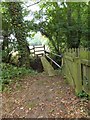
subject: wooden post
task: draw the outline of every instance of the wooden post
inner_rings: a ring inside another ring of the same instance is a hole
[[[44,48],[44,55],[45,53],[45,45],[43,46]]]
[[[34,52],[34,57],[35,55],[35,46],[33,46]]]
[[[64,65],[63,56],[61,59],[61,66],[63,66]]]

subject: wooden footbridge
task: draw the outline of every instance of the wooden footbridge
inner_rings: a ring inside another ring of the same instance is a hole
[[[90,51],[86,49],[81,48],[79,49],[75,48],[77,49],[66,49],[66,53],[65,51],[64,56],[53,53],[48,52],[45,50],[45,46],[34,46],[32,50],[29,51],[35,56],[40,56],[41,61],[45,72],[50,76],[52,76],[56,75],[56,73],[54,69],[50,63],[49,61],[52,61],[55,65],[61,69],[62,66],[65,66],[63,67],[63,71],[64,75],[66,78],[68,82],[75,90],[76,94],[81,93],[83,91],[85,91],[90,97]],[[61,66],[49,56],[52,54],[55,56],[58,56],[62,61]],[[63,58],[64,60],[64,65],[63,64]]]
[[[47,59],[48,59],[54,63],[54,64],[60,68],[62,67],[48,55],[52,54],[61,58],[63,56],[59,55],[58,55],[54,53],[47,52],[45,49],[45,45],[43,46],[33,46],[31,50],[30,48],[30,53],[34,56],[39,56],[41,60],[42,64],[43,67],[45,72],[50,76],[52,76],[56,75],[56,73],[54,69],[50,63]]]

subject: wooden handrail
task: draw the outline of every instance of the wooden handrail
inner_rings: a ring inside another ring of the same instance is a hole
[[[45,53],[50,54],[52,54],[61,58],[62,58],[63,55],[61,55],[63,54],[59,55],[55,53],[52,53],[45,51]]]
[[[43,46],[32,46],[34,47],[30,49],[31,55],[33,52],[34,56],[36,52],[37,53],[38,51],[38,54],[35,55],[43,54],[44,53],[39,53],[40,52],[44,52],[45,54],[45,45]],[[37,48],[43,48],[39,50]]]
[[[36,46],[33,48],[44,48],[44,46]]]
[[[60,68],[62,67],[53,60],[53,59],[46,55],[44,55],[48,58],[56,65]]]
[[[39,52],[43,51],[44,53],[44,50],[38,50],[34,52]]]

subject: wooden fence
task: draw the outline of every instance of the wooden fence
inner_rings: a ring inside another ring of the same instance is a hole
[[[71,85],[72,85],[75,90],[76,93],[79,93],[83,90],[88,94],[90,95],[90,51],[86,50],[88,49],[81,48],[79,49],[67,49],[64,55],[64,73],[66,77],[66,78]]]
[[[30,52],[33,56],[37,55],[40,56],[44,54],[45,52],[45,44],[44,46],[40,45],[41,46],[32,46],[31,50],[30,48]]]

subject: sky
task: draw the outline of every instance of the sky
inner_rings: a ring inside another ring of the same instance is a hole
[[[25,3],[27,2],[24,3],[26,6],[23,6],[28,10],[30,10],[30,14],[26,17],[23,19],[28,20],[32,20],[33,18],[33,12],[37,12],[35,11],[39,12],[40,8],[39,8],[38,4],[35,4],[34,6],[33,4],[36,2],[28,1],[30,2]],[[33,5],[33,6],[27,7],[28,6],[30,6],[28,5]]]
[[[27,10],[30,10],[31,11],[29,15],[24,18],[26,20],[30,20],[31,21],[32,20],[34,16],[33,17],[33,12],[39,12],[40,8],[39,8],[38,4],[36,4],[32,6],[28,7],[25,7],[31,5],[34,3],[36,2],[34,2],[28,1],[30,2],[25,3],[27,2],[23,3],[26,5],[24,6]],[[38,43],[42,43],[42,45],[47,44],[47,40],[49,40],[44,36],[42,36],[40,32],[37,32],[33,38],[32,39],[28,37],[27,40],[29,43],[30,44],[32,45],[35,41],[36,44],[38,40]],[[38,20],[37,22],[39,22]]]

